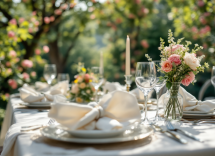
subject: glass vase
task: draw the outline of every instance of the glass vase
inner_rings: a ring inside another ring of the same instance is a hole
[[[164,98],[164,115],[165,119],[172,120],[180,121],[183,115],[183,98],[181,94],[180,95],[179,91],[180,83],[182,82],[173,82],[171,87],[167,92],[167,93]]]

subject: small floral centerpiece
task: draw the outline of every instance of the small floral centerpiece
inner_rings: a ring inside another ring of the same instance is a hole
[[[71,93],[71,97],[72,101],[76,101],[78,103],[83,103],[90,102],[92,99],[94,95],[95,90],[93,86],[92,86],[90,82],[91,82],[91,77],[87,72],[86,74],[86,70],[83,66],[79,71],[79,74],[75,76],[74,84],[72,86]]]
[[[165,79],[166,81],[166,87],[168,88],[168,92],[165,97],[164,100],[164,109],[165,113],[164,114],[165,118],[176,120],[180,120],[183,114],[183,98],[179,93],[179,88],[181,83],[185,86],[187,86],[191,83],[195,83],[195,75],[199,73],[200,72],[204,72],[204,69],[209,67],[208,63],[205,62],[204,65],[201,65],[200,62],[204,56],[204,55],[197,57],[195,53],[204,47],[197,45],[199,44],[195,44],[194,48],[190,50],[188,46],[192,44],[190,41],[186,41],[185,45],[181,44],[181,43],[184,38],[178,39],[176,43],[174,40],[173,33],[169,29],[168,38],[169,47],[164,47],[165,42],[161,37],[160,40],[160,45],[159,49],[161,52],[161,65],[157,68],[160,72],[164,73],[165,77],[160,77],[160,79]],[[152,59],[146,53],[146,56],[150,62]]]

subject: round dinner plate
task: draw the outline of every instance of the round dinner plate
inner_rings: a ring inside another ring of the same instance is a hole
[[[51,106],[51,102],[35,102],[31,103],[22,103],[22,105],[24,105],[28,107],[50,107]]]
[[[128,141],[137,140],[145,138],[149,136],[153,133],[153,129],[151,127],[147,126],[140,126],[142,127],[141,129],[131,130],[126,130],[120,135],[114,137],[104,138],[79,138],[72,135],[68,132],[63,130],[58,129],[57,127],[46,127],[42,129],[41,130],[41,134],[46,137],[52,139],[60,141],[77,143],[81,143],[100,144],[109,143],[124,142]],[[58,131],[60,130],[60,132]]]
[[[56,126],[60,129],[62,129],[66,131],[72,135],[73,136],[81,138],[101,138],[114,137],[121,134],[125,131],[125,129],[113,130],[104,130],[106,131],[102,130],[71,130],[67,128],[60,125]]]
[[[215,116],[215,112],[211,112],[213,113],[202,114],[204,113],[196,113],[195,114],[193,113],[194,114],[189,113],[191,114],[187,113],[183,113],[183,116],[190,117],[210,117]]]

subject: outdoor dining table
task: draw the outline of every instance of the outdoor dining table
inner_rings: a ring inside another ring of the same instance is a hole
[[[189,142],[186,144],[182,144],[174,140],[165,134],[158,132],[154,132],[153,134],[146,138],[139,140],[132,141],[120,143],[98,144],[87,144],[69,143],[52,140],[42,136],[41,135],[39,130],[28,132],[30,133],[21,133],[19,128],[16,127],[41,123],[39,124],[47,124],[49,120],[48,115],[48,109],[28,108],[20,105],[22,102],[20,98],[16,95],[12,95],[9,100],[3,125],[2,124],[1,138],[3,138],[10,133],[14,133],[18,136],[13,139],[15,139],[10,151],[8,156],[60,156],[73,155],[77,156],[86,155],[94,156],[125,155],[138,155],[157,156],[155,155],[164,156],[168,156],[172,155],[177,156],[185,155],[194,156],[203,156],[201,155],[210,156],[208,155],[215,156],[215,124],[203,124],[194,126],[189,123],[177,122],[173,123],[175,127],[185,130],[195,135],[204,141],[203,143],[201,142],[195,141],[182,135],[178,133],[178,134]],[[149,117],[155,115],[155,111],[149,111],[148,114]],[[160,121],[158,124],[163,127],[165,127],[164,122]],[[3,151],[6,147],[3,147]]]

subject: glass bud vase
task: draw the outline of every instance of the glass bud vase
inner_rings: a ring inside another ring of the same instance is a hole
[[[168,91],[164,98],[164,115],[165,119],[171,120],[175,120],[180,121],[183,115],[183,98],[181,94],[180,95],[179,91],[180,83],[182,82],[173,82],[171,87]]]

